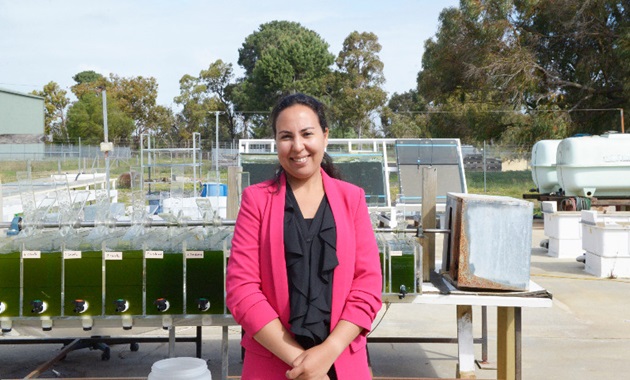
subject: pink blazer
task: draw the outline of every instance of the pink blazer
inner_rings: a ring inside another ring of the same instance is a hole
[[[283,229],[286,178],[282,174],[280,191],[269,181],[246,188],[243,194],[239,214],[237,218],[227,270],[226,287],[226,304],[237,322],[243,327],[244,333],[242,344],[246,351],[242,380],[257,379],[285,379],[284,374],[289,367],[251,337],[273,319],[278,318],[287,329],[290,312]],[[336,248],[339,264],[334,271],[331,322],[333,330],[340,319],[349,321],[363,328],[363,333],[359,335],[334,363],[339,379],[371,379],[367,365],[366,336],[381,305],[382,279],[378,248],[367,209],[364,191],[355,185],[331,178],[322,170],[323,182],[337,228],[337,243]]]

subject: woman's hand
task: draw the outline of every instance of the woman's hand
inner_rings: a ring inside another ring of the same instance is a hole
[[[326,343],[324,343],[305,351],[294,360],[292,364],[293,368],[286,373],[287,379],[306,380],[329,380],[327,373],[334,363],[338,355],[335,350],[331,350]]]

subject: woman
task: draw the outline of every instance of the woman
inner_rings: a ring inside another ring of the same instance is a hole
[[[329,133],[323,105],[312,97],[294,93],[281,99],[272,111],[271,120],[280,168],[274,179],[248,187],[243,193],[241,207],[234,232],[226,279],[227,305],[244,332],[242,345],[246,350],[241,379],[371,379],[367,361],[366,336],[381,305],[381,273],[377,246],[362,188],[336,179],[336,171],[329,156],[325,152]]]

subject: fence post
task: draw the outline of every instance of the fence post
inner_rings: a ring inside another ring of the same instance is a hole
[[[484,193],[487,193],[486,180],[487,169],[486,164],[486,142],[484,139],[483,144],[483,169],[484,187]]]

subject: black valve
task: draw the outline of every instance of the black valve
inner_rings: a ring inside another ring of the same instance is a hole
[[[86,301],[81,299],[77,299],[73,301],[73,302],[75,306],[73,310],[76,313],[82,313],[86,311],[88,306]]]
[[[170,306],[170,305],[167,299],[163,298],[158,298],[155,302],[154,300],[154,305],[156,305],[158,310],[161,312],[164,312],[168,310]]]
[[[210,302],[208,299],[204,298],[201,298],[197,299],[197,306],[200,311],[204,312],[209,310],[210,306]]]
[[[124,312],[128,310],[129,306],[128,302],[124,299],[118,299],[114,301],[114,303],[116,306],[115,311],[120,313]]]
[[[45,310],[45,303],[41,300],[35,300],[31,301],[32,308],[31,312],[34,313],[40,314],[44,312]]]
[[[400,286],[400,290],[398,295],[399,299],[401,299],[405,298],[405,297],[408,292],[406,287],[404,284]]]

